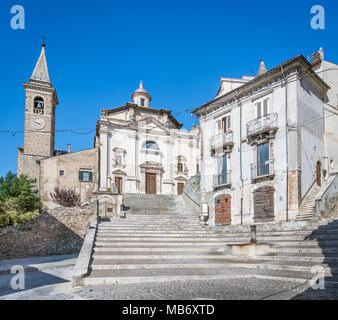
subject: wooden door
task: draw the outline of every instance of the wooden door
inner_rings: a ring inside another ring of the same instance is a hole
[[[156,174],[148,173],[146,173],[146,194],[156,194]]]
[[[184,183],[178,183],[177,186],[177,194],[180,195],[183,193]]]
[[[231,195],[220,195],[215,198],[215,225],[222,226],[231,225]]]
[[[123,179],[120,177],[115,177],[115,184],[117,188],[118,193],[122,193],[123,191]]]

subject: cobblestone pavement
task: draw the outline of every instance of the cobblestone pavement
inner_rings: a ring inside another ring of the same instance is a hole
[[[338,300],[338,288],[327,288],[324,290],[314,290],[293,282],[247,278],[236,279],[199,281],[181,281],[157,283],[134,284],[86,287],[81,287],[72,289],[70,283],[54,286],[47,286],[14,294],[7,295],[2,299],[19,300],[288,300],[292,299],[301,300]]]
[[[292,298],[297,299],[337,299],[338,295],[338,289],[316,290],[308,289],[302,285],[291,282],[246,278],[242,279],[236,279],[205,281],[199,281],[160,283],[135,284],[79,288],[73,291],[76,295],[84,299],[97,300],[210,300],[247,300],[278,299],[287,300]]]

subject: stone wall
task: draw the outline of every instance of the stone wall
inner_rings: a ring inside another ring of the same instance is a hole
[[[57,206],[51,197],[50,193],[54,192],[55,187],[65,187],[75,189],[77,193],[81,195],[81,203],[88,202],[97,189],[98,181],[98,148],[91,148],[93,149],[84,150],[65,154],[41,160],[40,163],[40,197],[43,205],[49,208],[53,208]],[[91,182],[79,181],[79,172],[81,169],[91,171],[93,174],[93,181]],[[63,171],[63,175],[60,175],[60,171]]]
[[[32,257],[37,256],[59,255],[76,253],[80,251],[86,233],[91,222],[96,221],[96,204],[81,207],[71,208],[58,207],[47,211],[36,218],[26,223],[17,226],[6,228],[0,228],[0,260],[7,259]]]
[[[201,179],[200,175],[196,175],[189,179],[187,183],[185,184],[183,192],[187,196],[199,206],[200,206],[201,199],[200,184],[200,179]]]

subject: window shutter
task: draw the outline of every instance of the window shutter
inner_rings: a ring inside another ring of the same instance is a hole
[[[265,99],[263,102],[263,107],[264,111],[263,109],[264,115],[266,115],[268,114],[268,99]]]
[[[257,118],[261,118],[261,102],[258,102],[257,105]]]
[[[81,171],[79,171],[79,180],[82,181],[83,181],[83,172]]]
[[[89,181],[92,182],[93,180],[93,172],[89,172]]]

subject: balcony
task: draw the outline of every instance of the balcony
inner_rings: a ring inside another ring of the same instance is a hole
[[[272,134],[274,135],[278,128],[277,123],[278,118],[278,114],[276,113],[271,113],[259,118],[255,119],[247,123],[247,135],[248,139],[252,138],[255,136],[261,135],[265,133]]]
[[[252,180],[256,180],[261,179],[272,177],[274,176],[274,166],[273,160],[268,160],[270,161],[266,161],[263,163],[256,163],[251,165],[251,176]]]
[[[233,132],[231,131],[227,131],[229,132],[219,134],[211,137],[209,141],[211,150],[213,150],[221,148],[227,149],[231,149],[233,145]]]
[[[213,181],[213,186],[214,188],[229,187],[231,184],[231,171],[227,171],[227,172],[221,174],[215,175],[214,174]]]

